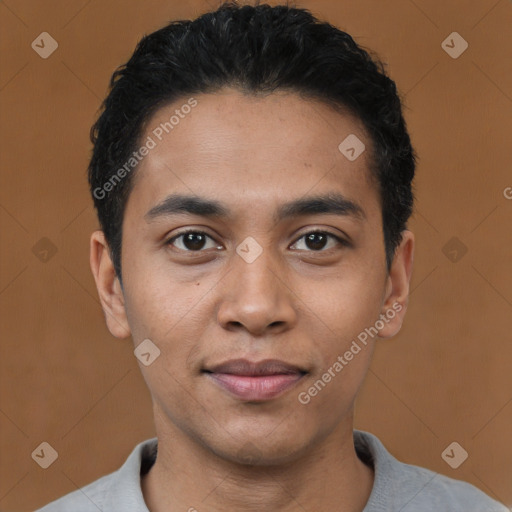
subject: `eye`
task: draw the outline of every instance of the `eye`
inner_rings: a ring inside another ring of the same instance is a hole
[[[178,234],[167,241],[165,245],[172,245],[181,250],[187,252],[200,252],[204,249],[212,248],[223,249],[207,233],[196,230],[189,230]],[[325,252],[333,247],[333,244],[325,250],[326,245],[328,244],[329,240],[333,241],[334,245],[338,244],[342,246],[348,246],[351,244],[342,238],[329,232],[320,230],[313,230],[302,235],[293,245],[297,245],[303,238],[306,245],[306,250],[310,249],[314,252]],[[206,247],[208,239],[211,241],[210,247]]]
[[[208,238],[213,242],[214,242],[212,238],[204,232],[195,230],[188,230],[177,235],[173,237],[166,242],[166,245],[175,245],[174,242],[181,239],[180,243],[181,247],[176,247],[179,249],[188,252],[200,252],[202,249],[215,247],[219,249],[223,248],[219,246],[215,243],[211,243],[211,247],[205,247],[205,243]]]
[[[315,252],[325,252],[333,247],[333,245],[324,250],[326,245],[330,239],[334,241],[334,247],[337,244],[344,246],[350,246],[349,242],[338,236],[326,231],[318,230],[314,230],[308,232],[301,236],[298,240],[294,245],[297,245],[300,241],[304,239],[305,245],[311,249]]]

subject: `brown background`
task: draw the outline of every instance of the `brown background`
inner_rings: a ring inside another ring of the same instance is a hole
[[[404,98],[411,137],[420,156],[416,182],[417,205],[410,227],[418,237],[410,306],[402,331],[392,340],[380,343],[358,403],[356,427],[376,433],[395,457],[472,483],[512,507],[512,339],[510,323],[512,310],[512,200],[507,200],[503,191],[512,186],[512,2],[508,0],[433,0],[351,1],[316,0],[297,3],[352,34],[359,43],[376,51],[385,61]],[[0,103],[2,109],[0,215],[2,245],[0,287],[1,326],[0,429],[0,510],[17,512],[30,510],[118,468],[138,441],[154,436],[149,395],[136,364],[130,342],[119,342],[107,332],[88,264],[88,236],[97,224],[85,178],[90,148],[88,133],[114,68],[127,60],[141,36],[162,26],[170,19],[194,17],[218,2],[194,1],[7,1],[0,3],[1,29]],[[58,459],[45,471],[32,460],[31,452],[44,440],[58,450]],[[449,468],[440,454],[454,440],[468,451],[470,457],[457,469]],[[42,59],[30,45],[43,30],[50,33],[60,46],[48,59]],[[458,59],[450,58],[440,44],[453,31],[459,32],[470,45]]]

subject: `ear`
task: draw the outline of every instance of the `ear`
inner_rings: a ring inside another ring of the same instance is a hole
[[[383,320],[384,328],[379,330],[378,338],[390,338],[395,335],[400,331],[407,308],[409,299],[409,285],[412,272],[414,255],[414,234],[407,230],[402,231],[402,241],[396,249],[392,264],[386,282],[386,289],[381,312],[381,317]]]
[[[112,335],[121,339],[127,338],[130,334],[130,329],[128,323],[125,309],[123,293],[120,282],[116,274],[106,239],[102,231],[96,231],[92,233],[90,241],[90,265],[95,281],[107,326]]]

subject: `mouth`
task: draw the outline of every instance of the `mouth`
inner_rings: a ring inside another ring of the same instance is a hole
[[[233,396],[246,401],[261,402],[275,398],[293,387],[307,374],[306,370],[279,360],[265,360],[258,362],[253,362],[243,359],[237,359],[225,362],[208,369],[204,369],[203,373],[222,389]]]

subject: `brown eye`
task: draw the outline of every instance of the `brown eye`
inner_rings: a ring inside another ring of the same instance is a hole
[[[300,240],[304,239],[306,250],[310,250],[314,252],[326,252],[325,248],[330,240],[334,240],[334,246],[327,247],[327,251],[328,250],[338,245],[346,246],[350,245],[347,241],[331,233],[324,231],[316,230],[303,234],[294,245],[298,244]]]
[[[199,231],[190,230],[179,234],[173,237],[166,242],[167,245],[172,245],[176,247],[181,250],[189,252],[198,252],[204,249],[208,239],[214,241],[210,236],[203,232]],[[216,243],[212,243],[210,247],[205,248],[219,247]],[[175,245],[175,241],[179,241],[179,246]]]

